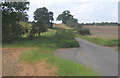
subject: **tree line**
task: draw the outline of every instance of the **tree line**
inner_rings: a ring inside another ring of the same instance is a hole
[[[33,14],[34,16],[34,21],[30,22],[29,23],[28,18],[29,20],[27,12],[29,9],[29,7],[30,3],[28,2],[2,2],[0,3],[2,6],[1,5],[2,17],[2,42],[10,42],[12,41],[21,39],[24,36],[22,35],[27,35],[28,37],[32,37],[32,38],[36,37],[36,38],[41,36],[41,33],[46,32],[48,28],[53,28],[53,22],[54,18],[53,17],[54,13],[53,12],[48,10],[46,7],[38,8],[36,10]],[[70,15],[70,11],[66,10],[62,13],[63,14],[58,15],[57,20],[62,20],[63,24],[67,24],[67,25],[72,27],[75,26],[77,27],[79,24],[78,25],[78,20],[76,18],[75,19],[71,13]]]
[[[29,9],[28,4],[29,6],[29,2],[3,2],[1,3],[2,7],[1,5],[2,17],[2,41],[5,42],[9,42],[13,40],[16,40],[20,38],[23,33],[24,35],[24,31],[25,33],[26,31],[19,22],[22,21],[27,22],[28,20],[27,10]]]
[[[53,19],[54,14],[51,10],[50,12],[46,7],[37,8],[33,14],[33,16],[34,20],[31,22],[28,21],[29,18],[28,17],[27,10],[28,12],[30,3],[28,2],[1,2],[0,4],[3,6],[0,6],[2,13],[2,42],[9,42],[17,40],[23,39],[23,36],[26,36],[30,38],[36,38],[41,37],[41,35],[42,33],[47,31],[49,28],[53,28],[53,24],[54,18]],[[118,24],[116,23],[109,23],[105,22],[101,23],[83,23],[79,24],[78,21],[78,19],[74,18],[74,17],[70,12],[69,10],[67,10],[63,11],[61,14],[60,13],[56,19],[58,21],[62,21],[63,24],[65,24],[70,27],[76,27],[80,29],[79,32],[83,34],[84,35],[85,35],[84,32],[86,32],[88,34],[90,31],[87,29],[82,28],[82,26],[87,25],[107,25],[111,24],[109,25]]]
[[[79,23],[84,26],[84,25],[88,25],[97,26],[118,26],[118,22],[105,22],[97,23],[99,22],[95,22],[91,23]]]

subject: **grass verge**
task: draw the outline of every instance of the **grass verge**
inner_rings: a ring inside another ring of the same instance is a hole
[[[53,51],[55,51],[55,49],[51,48],[50,48],[44,47],[46,48],[41,48],[34,50],[28,51],[22,52],[24,53],[20,56],[20,60],[23,61],[25,61],[31,63],[36,63],[40,61],[40,60],[47,59],[48,62],[53,65],[57,67],[57,74],[60,76],[97,76],[97,73],[93,72],[92,70],[88,68],[83,65],[79,64],[75,62],[64,59],[62,59],[53,55]]]
[[[84,39],[97,44],[104,46],[111,47],[115,47],[119,45],[118,42],[120,39],[119,40],[117,39],[107,39],[95,38],[90,37],[86,36],[82,36],[78,34],[77,33],[76,37]]]

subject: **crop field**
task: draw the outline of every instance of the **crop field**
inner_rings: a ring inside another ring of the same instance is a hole
[[[90,37],[98,38],[111,39],[118,39],[118,26],[84,26],[82,27],[90,29],[91,33],[91,36]]]

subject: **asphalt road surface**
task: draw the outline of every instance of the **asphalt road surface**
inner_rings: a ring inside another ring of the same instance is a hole
[[[65,49],[61,49],[55,52],[55,56],[56,55],[60,57],[68,59],[73,61],[80,62],[78,63],[83,64],[90,68],[94,71],[98,73],[101,76],[118,76],[118,52],[115,51],[107,47],[100,46],[87,41],[79,38],[76,38],[76,40],[80,43],[80,47],[78,48]]]

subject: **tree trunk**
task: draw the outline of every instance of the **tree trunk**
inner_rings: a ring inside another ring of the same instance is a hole
[[[38,37],[42,36],[41,35],[41,33],[39,31]]]
[[[38,37],[42,36],[41,35],[40,28],[38,31]]]

